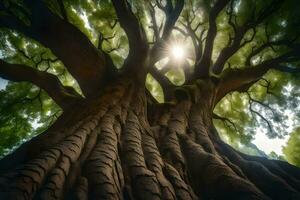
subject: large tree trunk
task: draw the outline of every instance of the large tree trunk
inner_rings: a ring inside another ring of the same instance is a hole
[[[49,130],[23,145],[14,153],[0,161],[0,199],[150,199],[180,199],[184,200],[193,199],[300,199],[300,171],[296,168],[285,163],[248,156],[240,153],[221,141],[212,123],[212,112],[215,102],[216,89],[211,81],[200,81],[184,89],[176,91],[176,102],[165,104],[155,104],[149,102],[143,88],[128,77],[120,79],[106,88],[100,98],[83,104],[64,114]]]

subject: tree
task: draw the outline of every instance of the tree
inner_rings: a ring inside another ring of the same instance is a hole
[[[16,82],[28,82],[36,85],[18,98],[12,91],[11,98],[24,99],[34,102],[39,98],[42,106],[48,100],[46,94],[60,107],[62,113],[48,129],[19,147],[0,161],[0,199],[192,199],[300,199],[300,170],[286,162],[243,154],[222,141],[214,124],[222,122],[240,134],[243,126],[232,121],[230,117],[237,117],[251,125],[248,115],[220,112],[220,101],[231,94],[236,109],[249,106],[249,113],[258,116],[273,133],[274,131],[268,117],[256,110],[255,104],[262,105],[270,110],[275,110],[263,101],[282,103],[282,98],[274,99],[282,89],[286,76],[296,82],[300,56],[299,29],[300,23],[299,4],[294,0],[244,1],[240,0],[194,1],[182,0],[128,1],[124,0],[82,1],[58,1],[5,0],[0,2],[0,17],[2,49],[0,64],[0,77]],[[53,105],[40,117],[43,121],[60,110]],[[180,43],[185,43],[189,47],[184,56],[180,47],[172,48]],[[0,120],[9,122],[17,117],[23,119],[26,112]],[[237,92],[243,92],[247,97],[236,96]],[[176,56],[169,56],[170,47]],[[156,95],[161,88],[163,97]],[[285,73],[285,78],[277,78],[283,75],[277,72]],[[274,113],[274,119],[281,120]],[[8,123],[6,131],[11,132]],[[9,104],[4,100],[1,105]],[[35,115],[28,115],[34,120]],[[249,140],[246,135],[242,140]],[[10,106],[8,110],[17,108]],[[255,94],[249,91],[257,90]]]
[[[294,165],[299,167],[300,165],[300,160],[298,152],[299,152],[299,146],[300,138],[299,136],[300,130],[298,127],[296,130],[292,132],[288,141],[286,145],[283,149],[284,154],[286,158],[290,163],[294,164]]]

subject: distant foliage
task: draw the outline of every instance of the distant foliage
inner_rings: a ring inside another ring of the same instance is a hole
[[[292,132],[288,141],[286,145],[283,149],[283,152],[288,162],[297,166],[300,167],[300,128],[298,128]]]
[[[53,123],[60,114],[61,110],[49,97],[45,92],[33,85],[28,83],[15,83],[9,82],[5,90],[0,90],[0,138],[1,136],[0,145],[0,158],[8,153],[14,148],[25,141],[31,138]]]

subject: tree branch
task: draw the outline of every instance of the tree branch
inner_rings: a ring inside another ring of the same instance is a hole
[[[208,77],[211,62],[211,58],[213,49],[214,42],[217,32],[217,30],[216,19],[218,15],[228,3],[231,0],[218,0],[213,7],[210,12],[209,19],[209,27],[205,43],[205,48],[202,57],[201,61],[195,66],[195,76],[198,77]]]
[[[152,2],[149,2],[149,6],[150,8],[149,10],[152,24],[151,28],[152,27],[154,33],[155,41],[159,40],[160,36],[160,30],[158,25],[157,22],[156,18],[155,5],[154,6],[150,3]]]
[[[233,128],[237,133],[238,131],[238,130],[234,122],[231,120],[225,117],[223,117],[214,113],[213,114],[213,119],[220,120],[224,123],[224,125],[228,127],[229,128]]]
[[[159,71],[158,71],[156,67],[154,66],[149,69],[149,73],[158,81],[162,88],[164,93],[164,99],[165,101],[169,101],[171,100],[173,96],[173,92],[176,86],[164,75]]]
[[[273,109],[266,105],[261,102],[258,101],[252,98],[250,93],[248,92],[245,93],[248,95],[248,99],[249,109],[251,113],[253,118],[258,122],[256,118],[255,119],[254,115],[260,116],[258,117],[260,118],[267,124],[268,130],[269,130],[271,134],[272,133],[274,132],[271,124],[267,118],[265,117],[259,112],[255,110],[254,110],[253,106],[253,102],[255,103],[259,103],[261,105],[267,106],[267,108],[269,108],[272,112],[273,110]]]
[[[63,86],[59,80],[55,75],[42,71],[37,70],[31,67],[25,65],[15,64],[10,64],[0,59],[0,76],[5,79],[17,82],[26,81],[32,83],[41,88],[45,90],[52,99],[64,110],[69,108],[76,103],[78,103],[82,99],[78,93],[71,87]]]
[[[129,43],[129,52],[128,56],[124,65],[125,68],[134,68],[141,67],[141,65],[136,66],[136,62],[141,64],[145,61],[147,55],[148,49],[148,47],[146,35],[143,28],[140,24],[138,20],[132,11],[129,4],[126,0],[112,0],[119,22],[121,26],[124,30],[127,36]]]
[[[253,32],[251,38],[243,43],[241,45],[241,42],[244,37],[244,36],[248,30],[246,29],[241,29],[237,30],[236,34],[231,45],[222,49],[215,63],[212,68],[214,74],[220,74],[223,70],[225,64],[228,59],[233,55],[240,49],[245,45],[253,40],[256,33],[255,28],[253,28]]]
[[[289,59],[295,59],[294,55],[297,55],[300,61],[299,50],[295,49],[295,50],[287,53],[276,58],[265,61],[258,65],[253,67],[248,67],[241,69],[228,69],[224,71],[220,79],[218,90],[217,92],[216,103],[220,100],[227,94],[233,91],[237,91],[244,92],[248,90],[252,85],[262,78],[262,76],[266,73],[271,69],[277,70],[282,72],[293,73],[300,73],[300,68],[294,68],[283,65],[282,63],[289,61]]]
[[[165,6],[161,5],[160,1],[156,1],[158,7],[165,13],[166,19],[164,27],[162,34],[162,36],[158,38],[157,39],[152,48],[150,54],[150,67],[154,66],[154,64],[165,56],[166,55],[162,52],[164,51],[169,38],[175,25],[176,21],[177,21],[184,6],[184,0],[176,0],[176,2],[174,6],[172,2],[173,1],[168,0]]]
[[[212,68],[214,74],[220,74],[223,70],[225,64],[228,59],[232,56],[240,49],[247,44],[251,42],[254,38],[256,34],[256,29],[255,27],[260,24],[268,17],[277,11],[282,3],[282,0],[281,2],[277,0],[273,0],[270,4],[271,5],[267,6],[259,12],[257,16],[255,16],[255,13],[256,9],[253,9],[252,13],[248,20],[242,26],[238,26],[237,22],[232,22],[232,18],[235,18],[233,11],[234,10],[233,5],[233,3],[230,4],[230,9],[228,13],[229,17],[229,21],[228,23],[232,26],[235,35],[231,42],[231,37],[229,40],[229,45],[223,49],[221,51],[215,63]],[[249,40],[244,38],[246,34],[252,28],[253,32]],[[244,39],[244,42],[240,42]]]
[[[152,48],[150,53],[149,64],[149,72],[160,84],[163,90],[164,94],[165,101],[169,101],[173,96],[173,90],[175,87],[169,79],[163,73],[156,69],[155,63],[164,57],[166,55],[162,52],[164,51],[169,38],[177,20],[179,17],[182,10],[184,6],[184,0],[176,0],[175,5],[173,5],[172,1],[168,0],[165,6],[162,5],[160,1],[156,0],[156,6],[164,12],[166,16],[166,20],[164,28],[160,38],[160,28],[156,27],[153,27],[156,35],[156,40]],[[152,5],[150,12],[151,16],[152,16],[153,26],[157,25],[155,23],[154,8]]]
[[[30,0],[24,1],[31,10],[30,20],[31,22],[30,26],[27,26],[17,19],[17,17],[11,16],[0,16],[0,27],[4,27],[12,29],[22,33],[29,37],[38,41],[45,46],[51,49],[56,56],[62,61],[70,73],[77,81],[86,97],[91,97],[96,94],[109,76],[105,73],[110,73],[114,69],[107,69],[105,56],[98,50],[94,46],[84,34],[73,25],[57,16],[52,13],[42,1],[34,1],[34,3]]]
[[[179,17],[182,10],[184,6],[184,0],[177,0],[175,5],[174,8],[171,1],[167,1],[167,4],[165,8],[166,20],[161,40],[167,40],[169,37],[176,22]]]
[[[201,31],[199,37],[196,33],[199,27],[204,24],[203,22],[199,22],[194,29],[192,26],[193,21],[195,18],[194,16],[191,21],[189,18],[191,18],[188,16],[186,20],[186,25],[185,23],[181,23],[182,25],[186,30],[186,32],[180,28],[179,27],[175,27],[176,29],[177,30],[184,34],[186,37],[191,37],[191,39],[193,44],[195,56],[194,58],[195,62],[196,63],[200,62],[200,60],[202,56],[203,47],[203,43],[202,39],[205,32],[205,31],[204,27]],[[195,17],[195,14],[194,15]]]

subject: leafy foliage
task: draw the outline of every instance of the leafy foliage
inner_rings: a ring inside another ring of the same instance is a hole
[[[271,139],[277,137],[282,138],[290,133],[294,127],[296,127],[299,122],[299,118],[300,108],[297,103],[299,100],[298,96],[299,92],[299,79],[293,75],[281,73],[272,70],[270,73],[266,74],[264,78],[251,87],[246,93],[241,93],[235,92],[228,95],[217,105],[214,112],[228,119],[229,120],[220,120],[216,119],[215,124],[220,130],[220,132],[225,134],[228,137],[230,142],[239,141],[245,144],[249,143],[257,131],[261,131],[268,135]]]
[[[292,132],[288,141],[286,145],[283,149],[283,152],[288,162],[297,166],[300,167],[300,128],[297,128]]]
[[[60,114],[61,110],[49,97],[49,96],[40,89],[33,85],[28,83],[8,83],[5,90],[0,90],[0,125],[1,123],[0,132],[0,155],[6,154],[10,152],[12,147],[16,148],[15,147],[39,133],[46,127],[53,123]]]

